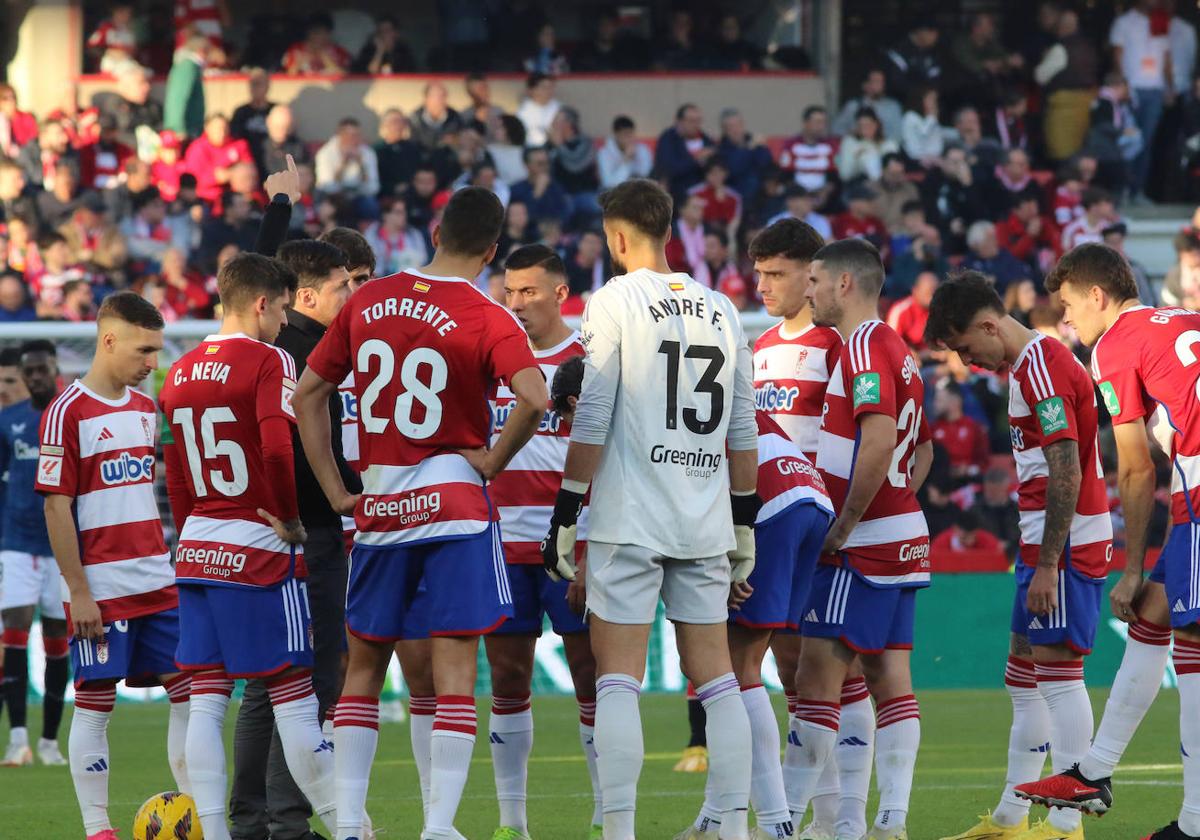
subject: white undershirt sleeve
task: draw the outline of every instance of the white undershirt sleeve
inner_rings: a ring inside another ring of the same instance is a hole
[[[606,442],[621,376],[621,326],[604,305],[607,296],[600,291],[590,299],[583,315],[580,330],[587,353],[584,359],[584,375],[581,392],[572,425],[571,440],[585,444],[602,445]]]

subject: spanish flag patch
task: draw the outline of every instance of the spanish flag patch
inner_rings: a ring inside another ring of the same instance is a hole
[[[422,281],[415,281],[413,287],[415,291],[423,293],[430,291],[431,287],[429,283]]]
[[[681,292],[685,290],[685,284],[681,282],[673,281],[669,283],[669,287],[671,291],[677,292]]]
[[[215,344],[213,345],[208,345],[205,350],[205,355],[210,355],[215,354],[219,352],[220,346]]]

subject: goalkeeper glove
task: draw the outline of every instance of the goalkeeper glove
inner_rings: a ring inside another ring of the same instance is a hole
[[[727,553],[731,564],[731,575],[733,583],[744,583],[748,578],[755,567],[755,545],[754,524],[761,506],[761,501],[755,493],[742,495],[731,494],[731,505],[736,547]]]
[[[575,555],[577,520],[583,506],[584,494],[560,488],[557,496],[548,534],[541,543],[541,551],[544,568],[552,580],[557,582],[563,579],[574,581],[576,577]]]

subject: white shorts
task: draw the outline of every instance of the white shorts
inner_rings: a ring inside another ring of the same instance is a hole
[[[38,605],[44,618],[65,619],[59,570],[53,556],[41,556],[12,551],[0,551],[0,610]]]
[[[727,622],[730,587],[730,564],[726,555],[699,559],[677,559],[665,557],[648,548],[630,544],[614,544],[589,541],[586,566],[587,606],[589,611],[605,621],[618,624],[651,624],[654,620],[660,595],[665,606],[666,616],[671,621],[693,624],[717,624]]]

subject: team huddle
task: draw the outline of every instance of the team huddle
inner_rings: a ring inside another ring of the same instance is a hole
[[[675,628],[682,666],[704,710],[710,763],[702,808],[676,840],[901,840],[906,824],[922,725],[909,669],[918,590],[930,585],[929,533],[916,495],[934,460],[921,373],[902,339],[877,317],[884,270],[878,252],[862,239],[825,243],[808,224],[788,218],[762,231],[750,246],[765,307],[782,321],[750,346],[731,301],[666,264],[672,200],[652,181],[631,180],[601,196],[605,233],[617,275],[589,299],[578,333],[562,320],[567,273],[555,252],[538,245],[518,249],[505,263],[505,307],[487,298],[471,281],[494,257],[504,209],[486,189],[458,190],[447,205],[429,266],[365,282],[348,282],[344,259],[313,280],[303,263],[244,253],[220,269],[221,327],[169,368],[156,403],[134,388],[156,369],[164,323],[155,308],[132,293],[110,295],[99,309],[97,354],[87,375],[53,397],[53,372],[21,409],[39,429],[35,488],[43,497],[49,546],[3,553],[7,608],[14,573],[52,552],[63,581],[61,602],[29,571],[22,594],[69,631],[76,695],[67,755],[88,840],[110,840],[108,727],[118,682],[164,685],[172,702],[166,750],[178,790],[191,796],[207,840],[230,840],[223,727],[235,679],[247,678],[266,692],[289,775],[335,840],[375,837],[365,804],[379,735],[379,698],[390,659],[398,652],[410,694],[412,748],[421,780],[421,840],[451,839],[476,740],[476,656],[482,636],[493,675],[489,739],[501,820],[492,840],[529,840],[526,783],[534,729],[530,692],[535,644],[546,618],[565,641],[594,801],[588,837],[633,840],[643,745],[638,703],[658,601]],[[1091,376],[1067,349],[1010,318],[986,277],[968,272],[947,280],[932,299],[927,338],[976,366],[1007,373],[1022,534],[1005,683],[1014,704],[1007,776],[998,807],[954,839],[1082,840],[1081,814],[1112,807],[1111,774],[1158,690],[1172,634],[1180,690],[1185,800],[1177,820],[1147,840],[1200,839],[1200,353],[1200,313],[1142,307],[1125,259],[1101,244],[1071,250],[1047,280],[1091,356]],[[297,444],[322,495],[353,532],[344,610],[348,663],[337,703],[327,710],[314,691],[314,619],[298,495]],[[1110,597],[1115,616],[1131,625],[1126,653],[1095,737],[1082,668],[1095,636],[1113,541],[1099,450],[1096,384],[1114,424],[1128,566]],[[331,276],[342,278],[323,333],[302,364],[275,342],[299,293],[315,301]],[[1146,583],[1142,578],[1154,486],[1152,438],[1174,459],[1171,537]],[[161,443],[178,546],[169,556],[154,495],[155,455]],[[772,649],[789,702],[785,743],[760,672]],[[21,355],[22,374],[33,383],[50,354],[39,344]],[[873,760],[880,802],[872,820],[866,814]],[[1049,807],[1047,819],[1029,822],[1032,803]],[[1055,774],[1041,779],[1047,751]]]

